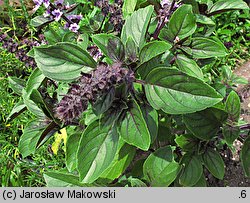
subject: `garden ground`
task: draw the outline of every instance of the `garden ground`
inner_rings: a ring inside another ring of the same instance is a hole
[[[223,186],[236,187],[249,187],[250,185],[250,178],[245,177],[240,161],[240,153],[242,146],[242,142],[239,140],[234,141],[235,153],[233,153],[227,149],[228,150],[221,151],[221,154],[224,160],[226,167],[225,177],[223,181],[216,179],[211,175],[207,176],[208,180],[210,186],[218,186],[225,187]],[[248,61],[234,71],[234,73],[238,76],[246,78],[249,82],[247,85],[241,85],[237,86],[237,91],[241,98],[242,103],[241,104],[242,109],[241,118],[243,120],[250,124],[250,69],[250,61]]]

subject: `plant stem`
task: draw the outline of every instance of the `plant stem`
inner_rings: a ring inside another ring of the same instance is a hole
[[[136,78],[135,82],[140,84],[145,85],[146,84],[145,81],[141,80],[137,80]]]
[[[250,124],[246,124],[241,126],[240,125],[240,130],[250,130]]]
[[[160,18],[156,29],[153,35],[154,40],[155,39],[158,39],[158,37],[162,28],[164,27],[167,22],[166,23],[166,18],[169,18],[171,14],[173,8],[176,2],[176,0],[173,0],[169,9],[168,12],[166,12],[163,18],[159,17]]]

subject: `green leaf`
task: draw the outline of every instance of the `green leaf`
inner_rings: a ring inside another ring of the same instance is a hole
[[[205,166],[213,176],[221,180],[224,178],[225,170],[224,165],[225,167],[224,162],[222,158],[218,152],[212,149],[208,149],[203,155],[203,161]]]
[[[124,46],[119,38],[110,38],[108,41],[107,52],[108,50],[108,56],[114,61],[121,62],[123,61],[125,57],[125,53]]]
[[[197,112],[191,114],[187,114],[183,115],[183,121],[188,129],[198,138],[204,140],[209,140],[214,137],[215,137],[217,133],[222,125],[221,123],[214,114],[214,112],[209,109],[205,109],[205,110]]]
[[[38,68],[34,70],[29,77],[28,81],[27,81],[25,89],[23,89],[22,94],[23,99],[24,103],[27,107],[29,111],[38,117],[42,118],[45,116],[43,112],[30,98],[30,96],[32,92],[34,89],[38,89],[43,81],[44,81],[45,77],[39,69]]]
[[[131,14],[132,14],[135,9],[137,2],[137,0],[124,0],[123,6],[122,9],[123,18],[125,19]]]
[[[202,5],[203,3],[203,5],[207,5],[208,9],[209,8],[213,5],[213,0],[194,0],[197,2]],[[188,0],[184,0],[186,1]],[[191,1],[192,1],[193,0],[191,0]]]
[[[33,90],[34,89],[38,89],[43,81],[44,81],[45,77],[42,73],[37,67],[34,71],[33,69],[33,71],[29,77],[29,78],[26,84],[25,91],[30,95]]]
[[[24,89],[25,85],[25,81],[22,79],[15,77],[8,77],[8,80],[10,88],[17,94],[20,95],[22,94],[22,90]]]
[[[92,39],[94,43],[95,43],[105,56],[109,56],[109,55],[108,48],[107,50],[109,40],[114,39],[120,40],[119,39],[119,38],[111,34],[105,34],[101,33],[103,34],[98,34],[91,36]]]
[[[117,151],[118,141],[119,136],[118,136],[116,124],[108,125],[105,126],[101,125],[99,127],[99,120],[96,120],[88,126],[82,134],[77,154],[77,166],[80,176],[80,180],[84,183],[91,183],[98,179],[104,170],[108,168],[114,159],[115,155]]]
[[[126,42],[126,43],[125,47],[126,46],[125,51],[126,57],[131,61],[129,62],[133,62],[137,61],[137,59],[138,51],[135,43],[133,39],[131,38],[133,37],[129,37]]]
[[[197,148],[197,141],[193,135],[189,134],[183,134],[185,135],[176,136],[175,141],[177,145],[185,151],[195,151]]]
[[[148,43],[144,46],[143,47],[140,52],[139,59],[140,59],[140,63],[142,64],[148,61],[157,56],[162,54],[167,51],[172,47],[172,45],[166,42],[162,41],[153,41]]]
[[[151,143],[149,130],[148,130],[146,122],[143,117],[142,112],[139,106],[135,100],[133,100],[132,106],[128,109],[119,129],[119,132],[124,141],[145,151],[149,149],[150,143]]]
[[[224,57],[228,54],[227,51],[227,50],[224,45],[220,42],[216,40],[216,41],[212,39],[208,38],[200,37],[196,37],[192,39],[191,50],[192,56],[195,58],[203,59],[207,58],[218,57]]]
[[[240,157],[242,162],[243,168],[246,176],[250,177],[250,158],[249,160],[250,154],[250,136],[248,136],[248,137],[244,142],[243,147],[241,151]]]
[[[174,68],[159,67],[152,70],[147,77],[145,82],[145,86],[146,96],[151,106],[157,110],[161,109],[165,112],[171,114],[180,114],[196,112],[212,106],[222,100],[222,97],[211,87],[202,81],[196,78],[187,75]]]
[[[225,125],[222,130],[223,135],[225,140],[226,140],[226,143],[230,145],[233,144],[234,141],[238,138],[240,134],[240,130],[239,126],[235,126]]]
[[[114,159],[110,166],[102,173],[101,178],[108,179],[109,181],[110,182],[117,178],[121,175],[131,162],[134,157],[136,150],[136,148],[132,146],[127,144],[122,140],[120,140],[119,143],[118,149],[117,151]]]
[[[49,23],[50,22],[52,22],[52,20],[44,17],[42,14],[41,16],[37,16],[32,19],[31,20],[31,26],[36,27],[42,26]]]
[[[111,107],[113,102],[115,98],[115,89],[113,88],[111,88],[108,92],[104,94],[96,100],[96,102],[92,105],[93,109],[93,112],[98,116],[105,112]]]
[[[99,8],[98,7],[94,7],[92,11],[92,12],[89,13],[88,17],[86,16],[88,18],[85,18],[86,20],[84,24],[85,24],[83,28],[84,28],[85,31],[91,33],[95,32],[99,32],[99,29],[100,31],[102,27],[104,22],[105,22],[104,20],[105,16],[100,12],[98,10]],[[86,23],[89,23],[87,26]],[[86,3],[85,1],[84,3]],[[106,26],[108,26],[107,24]]]
[[[95,185],[90,185],[84,184],[79,182],[79,177],[75,175],[69,173],[63,172],[46,172],[44,175],[44,177],[47,187],[82,187],[93,186]]]
[[[60,103],[61,99],[65,96],[63,95],[66,95],[69,89],[69,85],[70,86],[67,82],[58,82],[58,88],[55,90],[57,94],[57,99]]]
[[[178,37],[180,40],[185,38],[193,34],[197,28],[195,15],[194,15],[192,10],[192,6],[187,4],[184,4],[184,5],[178,8],[173,14],[170,19],[168,27],[168,37],[170,41],[173,41]]]
[[[199,13],[199,5],[197,1],[199,0],[183,0],[181,1],[185,4],[191,5],[192,7],[193,12],[195,13]]]
[[[42,96],[40,92],[36,89],[33,89],[30,95],[30,99],[41,109],[42,109],[44,113],[47,117],[56,121],[57,121],[57,120],[54,115],[54,105],[52,103],[48,103]]]
[[[214,15],[219,13],[228,11],[232,10],[245,9],[249,9],[248,4],[241,0],[221,0],[219,1],[218,1],[209,9],[208,14],[210,15]]]
[[[64,33],[62,38],[62,42],[70,42],[74,43],[79,40],[80,40],[80,34],[78,39],[78,36],[76,41],[76,34],[73,32],[69,31],[65,33]],[[81,46],[78,44],[80,43],[77,43],[78,45],[85,50],[87,49],[85,49]]]
[[[131,177],[131,176],[127,179],[129,183],[129,187],[147,187],[147,185],[141,180],[137,178]]]
[[[181,162],[183,165],[184,163],[184,167],[181,174],[179,179],[179,183],[184,186],[193,186],[198,182],[202,175],[203,171],[202,163],[201,162],[198,156],[195,155],[185,154],[182,159]]]
[[[60,29],[58,30],[57,30],[51,26],[50,26],[48,31],[44,32],[44,34],[46,41],[48,41],[49,44],[54,44],[62,41],[62,36],[61,36],[62,34]]]
[[[143,166],[145,159],[140,159],[136,161],[133,163],[133,168],[131,170],[131,176],[142,179],[144,175],[143,174]]]
[[[177,65],[180,70],[185,73],[189,75],[203,80],[203,73],[201,69],[194,60],[188,58],[184,55],[177,55],[176,62]]]
[[[207,187],[207,183],[205,175],[204,176],[203,172],[200,178],[196,184],[192,186],[195,187]]]
[[[158,114],[156,110],[150,106],[144,103],[144,104],[140,106],[141,108],[142,113],[147,125],[148,129],[150,133],[151,139],[151,143],[153,143],[157,137],[158,127]]]
[[[84,33],[82,35],[81,33],[78,37],[77,35],[77,44],[82,48],[85,50],[87,50],[88,47],[90,42],[89,35],[90,34]]]
[[[66,148],[66,164],[67,168],[70,172],[74,171],[77,167],[77,150],[80,141],[81,135],[81,133],[79,132],[75,133],[73,133],[73,134],[67,137]]]
[[[226,102],[225,109],[228,113],[229,114],[229,118],[228,119],[233,122],[236,122],[237,123],[240,117],[241,107],[240,103],[240,99],[236,92],[232,91],[231,91],[227,98]]]
[[[16,104],[11,111],[6,120],[9,122],[15,118],[19,115],[26,110],[27,110],[26,106],[23,101],[24,100],[21,100],[17,103]]]
[[[215,26],[215,22],[210,18],[204,15],[198,14],[196,14],[196,22],[202,24],[210,26]]]
[[[35,50],[35,60],[39,69],[41,70],[46,77],[59,81],[70,81],[75,79],[79,77],[81,72],[87,73],[91,71],[96,67],[96,63],[93,58],[89,54],[89,53],[77,45],[72,43],[66,42],[62,42],[54,45],[37,47],[33,50]]]
[[[178,163],[174,161],[173,152],[171,146],[167,146],[159,149],[153,153],[149,155],[149,156],[144,163],[143,167],[143,171],[145,178],[149,181],[150,185],[151,186],[162,187],[166,187],[170,185],[176,178],[178,174],[180,168]]]
[[[19,145],[18,146],[19,150],[22,155],[22,157],[26,157],[31,154],[34,154],[37,146],[41,137],[43,137],[49,134],[50,135],[54,133],[56,131],[52,129],[50,129],[50,125],[49,125],[44,122],[38,120],[34,120],[34,121],[29,122],[25,127],[22,135],[19,141]]]
[[[123,27],[121,35],[121,39],[124,44],[126,44],[127,39],[130,37],[133,39],[137,46],[137,47],[141,47],[144,45],[146,38],[145,40],[146,31],[147,33],[147,28],[149,24],[151,17],[152,14],[154,10],[153,6],[147,6],[147,7],[140,9],[134,12],[133,13],[132,15],[127,18]]]
[[[34,48],[32,48],[27,52],[27,56],[34,58]]]
[[[142,64],[139,64],[138,69],[137,67],[137,71],[143,80],[144,78],[145,80],[146,76],[150,73],[150,71],[157,67],[162,66],[162,64],[160,64],[161,56],[162,55],[159,55],[146,62]]]

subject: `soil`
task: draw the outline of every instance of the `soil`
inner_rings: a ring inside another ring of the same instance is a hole
[[[208,173],[206,180],[207,179],[208,186],[213,187],[249,187],[250,185],[250,178],[245,177],[243,169],[240,160],[240,153],[242,145],[242,144],[243,143],[238,140],[237,139],[234,143],[235,151],[236,149],[235,153],[233,153],[228,149],[225,150],[221,152],[221,154],[225,163],[225,175],[223,180],[219,180],[215,178],[210,174]]]
[[[225,175],[224,180],[220,180],[216,179],[211,175],[209,174],[207,177],[208,186],[217,187],[249,187],[250,185],[250,178],[245,177],[243,169],[240,160],[240,152],[243,144],[240,140],[236,140],[234,143],[235,152],[233,154],[230,149],[225,149],[225,150],[221,152],[221,154],[224,160],[226,166],[225,169]],[[245,121],[249,124],[250,124],[250,61],[249,61],[240,67],[235,70],[234,73],[238,76],[246,78],[248,80],[248,84],[246,85],[239,85],[236,87],[236,91],[240,97],[241,99],[241,119]]]
[[[242,102],[242,110],[241,119],[247,122],[248,123],[250,123],[250,61],[244,64],[244,65],[239,68],[237,68],[234,72],[236,75],[247,79],[248,80],[248,84],[246,85],[238,85],[236,89],[236,90],[240,97]]]

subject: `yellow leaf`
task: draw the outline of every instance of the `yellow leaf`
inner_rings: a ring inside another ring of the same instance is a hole
[[[67,135],[66,128],[61,129],[59,132],[58,132],[54,134],[55,140],[52,145],[52,150],[55,155],[57,155],[57,153],[59,149],[61,142],[63,141],[65,147],[66,145]]]

